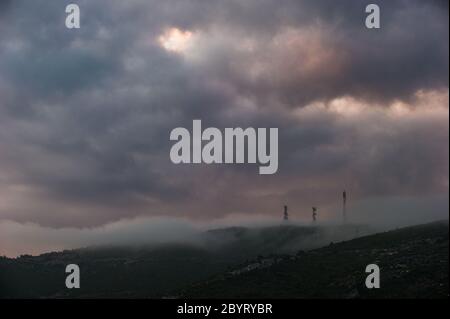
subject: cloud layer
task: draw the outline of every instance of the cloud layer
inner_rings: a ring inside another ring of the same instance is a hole
[[[18,0],[0,2],[0,203],[0,219],[22,223],[30,222],[49,227],[91,227],[138,216],[169,216],[200,220],[223,218],[231,214],[278,215],[283,204],[288,203],[300,219],[309,219],[311,206],[319,206],[323,215],[334,219],[342,191],[346,188],[354,202],[380,198],[431,198],[448,195],[449,139],[448,102],[448,1],[379,1],[382,12],[382,29],[370,31],[364,27],[364,3],[351,1],[248,0],[244,1],[105,1],[79,0],[82,15],[81,30],[69,30],[64,27],[66,1]],[[219,127],[279,127],[280,158],[279,173],[273,176],[259,176],[255,166],[174,166],[169,159],[169,130],[181,126],[190,127],[193,119],[201,119],[204,125]]]

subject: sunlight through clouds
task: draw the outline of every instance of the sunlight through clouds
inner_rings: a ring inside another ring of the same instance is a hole
[[[193,35],[192,31],[185,30],[181,30],[175,27],[173,27],[168,29],[162,34],[158,37],[158,42],[165,50],[181,54],[185,52],[189,47],[191,43]]]

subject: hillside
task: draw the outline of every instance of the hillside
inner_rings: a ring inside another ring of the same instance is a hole
[[[197,242],[171,243],[133,247],[94,247],[49,253],[38,256],[23,256],[13,259],[0,257],[0,298],[162,298],[171,297],[204,298],[348,298],[448,297],[448,222],[431,223],[367,236],[370,231],[367,227],[355,226],[318,227],[287,225],[255,228],[235,227],[211,230],[200,234]],[[365,288],[365,266],[374,262],[381,267],[381,290],[369,290]],[[65,286],[65,266],[71,263],[79,264],[81,271],[81,288],[69,290]]]
[[[446,221],[405,228],[355,239],[310,251],[300,251],[294,256],[273,256],[261,258],[240,265],[232,270],[186,289],[180,295],[187,298],[448,298],[448,281],[449,225]],[[365,266],[374,263],[381,268],[381,288],[369,290],[365,286]]]
[[[369,231],[366,227],[356,226],[317,227],[288,225],[255,228],[235,227],[211,230],[200,234],[198,240],[191,242],[128,247],[95,247],[43,254],[39,256],[23,256],[13,259],[0,257],[0,298],[68,298],[72,297],[89,298],[159,298],[172,295],[192,284],[222,273],[261,255],[280,254],[294,254],[300,249],[311,249],[322,246],[330,242],[348,239]],[[79,265],[81,272],[81,288],[69,290],[65,286],[65,266],[72,263]]]

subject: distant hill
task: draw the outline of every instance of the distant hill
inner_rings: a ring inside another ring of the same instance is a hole
[[[268,256],[244,263],[225,273],[203,282],[193,285],[179,294],[184,298],[449,298],[448,284],[449,262],[448,258],[449,248],[449,223],[445,221],[381,233],[351,240],[307,252],[300,251],[294,256]],[[381,269],[381,289],[367,289],[365,285],[365,266],[376,263]]]
[[[38,256],[23,256],[13,259],[0,257],[0,298],[166,298],[170,297],[205,298],[239,297],[296,298],[335,297],[339,298],[378,297],[446,297],[448,293],[448,222],[441,222],[367,236],[371,232],[369,228],[357,225],[337,226],[303,226],[284,224],[279,226],[247,228],[242,226],[211,230],[201,233],[198,242],[174,243],[129,247],[96,247],[49,253]],[[382,270],[382,289],[375,291],[364,289],[365,265],[376,262]],[[72,263],[79,265],[81,270],[81,288],[69,290],[65,286],[65,266]]]
[[[159,298],[175,295],[180,290],[190,285],[227,271],[238,265],[262,256],[274,254],[294,254],[300,249],[313,249],[330,243],[358,236],[369,231],[368,227],[356,226],[338,226],[318,227],[284,224],[280,226],[245,228],[247,227],[232,227],[207,231],[201,234],[198,243],[172,243],[134,247],[95,247],[43,254],[39,256],[23,256],[14,259],[0,258],[0,298],[70,298],[74,297],[93,298]],[[81,271],[81,289],[68,290],[65,286],[65,266],[71,263],[79,264]]]

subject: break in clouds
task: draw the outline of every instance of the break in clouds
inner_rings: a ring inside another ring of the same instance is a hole
[[[109,1],[77,1],[81,10],[81,29],[69,30],[64,27],[66,1],[0,1],[0,223],[31,223],[46,227],[95,227],[137,217],[181,217],[196,221],[223,219],[232,216],[281,216],[282,205],[289,204],[292,219],[309,220],[311,206],[319,206],[320,219],[335,220],[342,190],[347,189],[355,218],[366,216],[377,220],[377,205],[404,220],[412,218],[448,217],[449,150],[448,91],[448,1],[377,1],[382,12],[381,30],[369,30],[364,27],[365,1],[303,1],[295,0],[197,1]],[[170,131],[176,127],[191,127],[194,118],[211,127],[279,127],[279,165],[277,174],[261,176],[249,165],[174,165],[170,160]],[[399,202],[414,203],[406,209],[391,209]]]

